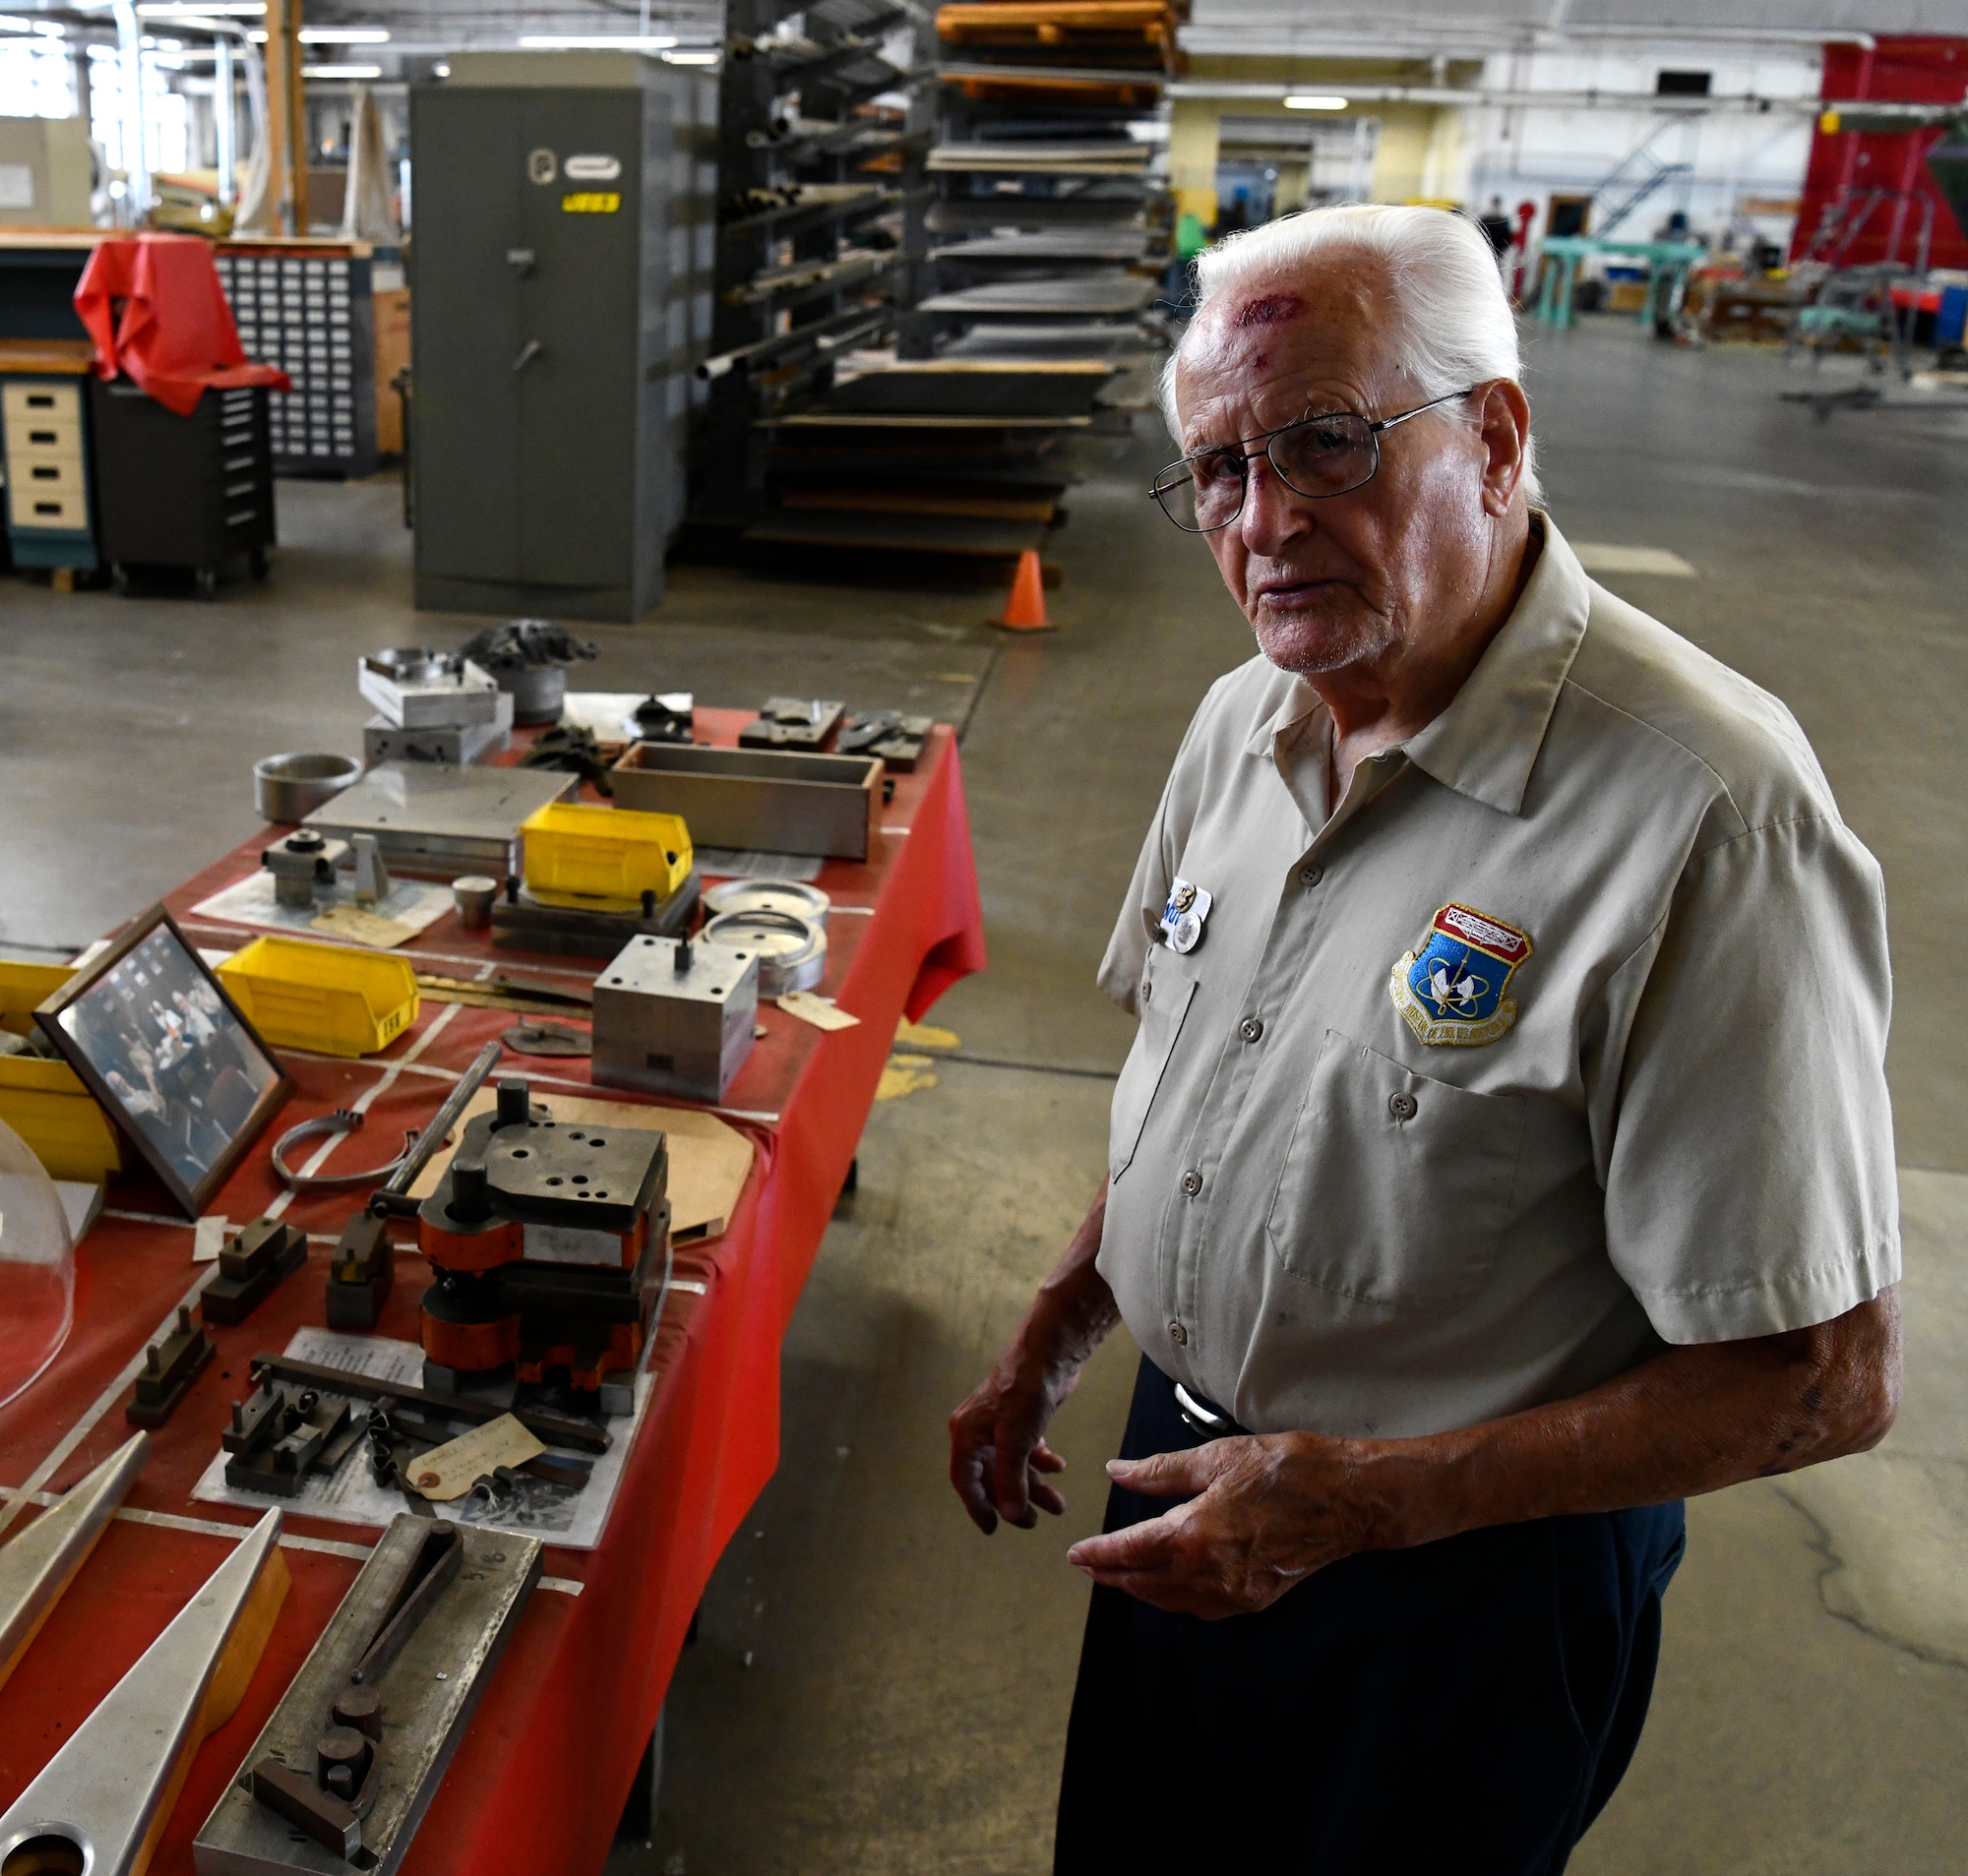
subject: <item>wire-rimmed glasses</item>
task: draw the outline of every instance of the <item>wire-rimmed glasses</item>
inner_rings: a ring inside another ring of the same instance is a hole
[[[1472,394],[1473,385],[1378,421],[1344,410],[1310,415],[1280,429],[1187,456],[1159,471],[1150,491],[1168,518],[1185,531],[1203,533],[1224,528],[1238,519],[1246,502],[1254,444],[1258,445],[1284,486],[1307,499],[1325,499],[1351,492],[1372,479],[1380,465],[1380,434],[1435,407]]]

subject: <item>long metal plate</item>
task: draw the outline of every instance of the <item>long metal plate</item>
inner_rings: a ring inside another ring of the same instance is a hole
[[[465,1548],[459,1577],[407,1641],[376,1686],[383,1700],[383,1787],[362,1829],[365,1876],[389,1876],[399,1868],[543,1565],[542,1543],[461,1526]],[[335,1698],[380,1627],[397,1585],[431,1528],[428,1522],[406,1514],[393,1521],[193,1845],[199,1876],[347,1876],[354,1866],[300,1833],[250,1794],[250,1770],[268,1755],[311,1774],[318,1740]]]
[[[83,1852],[81,1867],[91,1876],[138,1876],[147,1863],[199,1744],[237,1709],[290,1581],[278,1544],[280,1513],[270,1510],[61,1748],[0,1820],[0,1864],[22,1851],[27,1867],[62,1868],[61,1845]]]
[[[0,1684],[11,1674],[52,1607],[81,1567],[145,1463],[151,1442],[141,1431],[71,1488],[56,1505],[46,1510],[0,1550]]]

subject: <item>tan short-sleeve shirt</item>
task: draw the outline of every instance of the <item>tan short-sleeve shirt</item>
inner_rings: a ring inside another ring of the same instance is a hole
[[[1782,703],[1588,579],[1557,529],[1541,516],[1545,545],[1522,598],[1448,709],[1407,743],[1359,767],[1335,810],[1324,801],[1329,718],[1309,686],[1257,657],[1213,686],[1183,743],[1101,970],[1102,987],[1141,1020],[1112,1105],[1108,1208],[1099,1264],[1130,1328],[1161,1367],[1257,1429],[1410,1436],[1469,1424],[1590,1389],[1668,1344],[1754,1337],[1832,1319],[1899,1278],[1897,1197],[1883,1063],[1891,990],[1877,863],[1844,824],[1810,746]]]

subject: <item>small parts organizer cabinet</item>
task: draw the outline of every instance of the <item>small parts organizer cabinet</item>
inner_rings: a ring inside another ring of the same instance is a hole
[[[89,570],[97,564],[88,466],[84,381],[77,377],[48,378],[9,373],[0,377],[0,443],[4,443],[9,545],[16,565]]]
[[[101,557],[120,575],[131,567],[191,567],[202,596],[212,597],[224,564],[244,556],[256,579],[264,576],[275,536],[273,468],[266,389],[206,389],[190,415],[181,417],[126,380],[96,381],[90,393],[99,506]]]

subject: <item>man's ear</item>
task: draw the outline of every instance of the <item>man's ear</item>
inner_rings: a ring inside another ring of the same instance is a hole
[[[1498,379],[1478,388],[1479,434],[1484,447],[1483,501],[1486,514],[1500,517],[1508,510],[1522,479],[1529,439],[1530,415],[1526,395],[1515,382]]]

